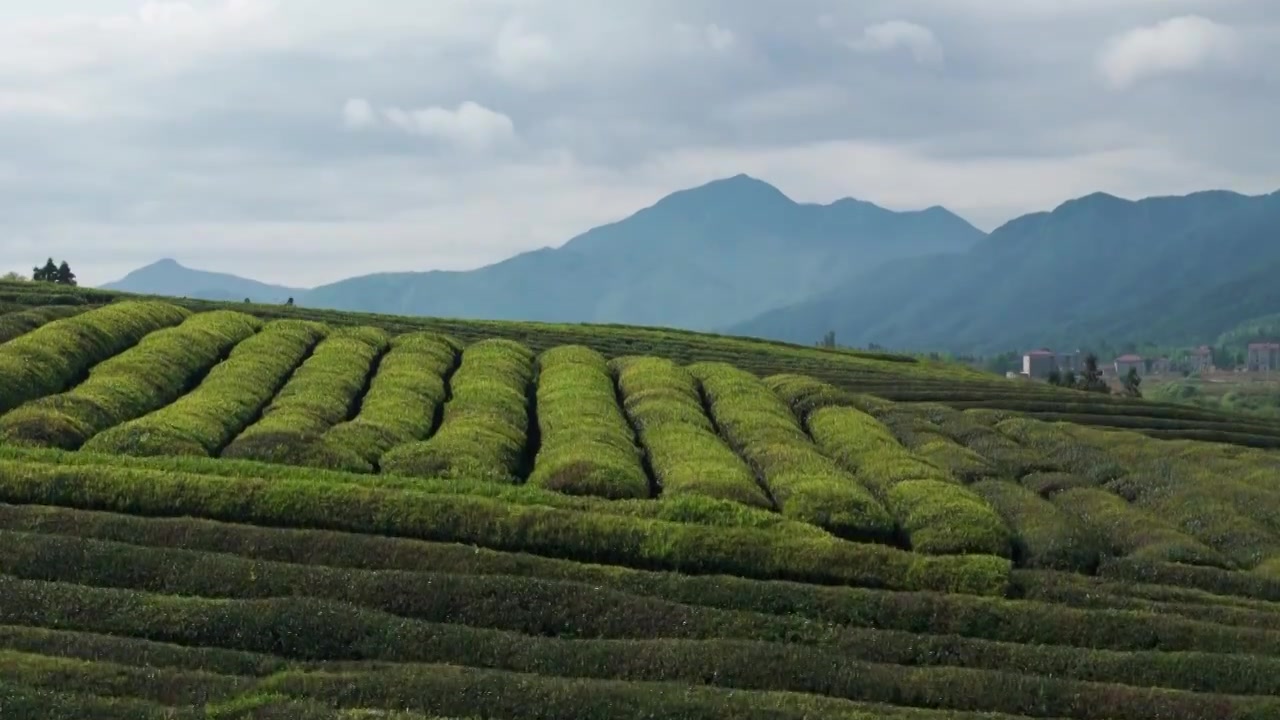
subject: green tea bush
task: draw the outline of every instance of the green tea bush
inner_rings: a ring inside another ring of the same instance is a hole
[[[261,418],[241,432],[221,453],[221,457],[300,465],[341,466],[342,460],[328,460],[329,449],[322,439],[325,432],[335,425],[348,419],[359,400],[371,369],[388,347],[390,337],[378,328],[342,328],[333,331],[317,345],[309,358],[295,371],[281,390],[264,410]]]
[[[689,366],[689,372],[698,380],[708,400],[712,417],[727,440],[756,471],[784,515],[825,528],[838,536],[857,539],[890,541],[895,535],[894,520],[876,497],[851,474],[843,470],[818,450],[800,425],[791,409],[755,376],[724,363],[700,363]]]
[[[998,474],[998,470],[978,453],[939,433],[927,432],[917,434],[911,449],[916,455],[946,471],[963,482],[969,483]]]
[[[1171,526],[1159,518],[1131,505],[1122,498],[1105,490],[1090,488],[1076,488],[1053,495],[1052,502],[1067,513],[1076,517],[1095,538],[1106,554],[1128,556],[1135,559],[1159,560],[1225,568],[1231,567],[1232,563],[1220,553]]]
[[[529,394],[533,377],[533,353],[524,345],[508,340],[484,340],[468,346],[462,353],[461,365],[451,380],[452,398],[445,404],[442,424],[430,439],[397,446],[385,454],[380,461],[382,471],[407,476],[436,477],[463,477],[509,483],[516,481],[524,465],[530,419]]]
[[[446,382],[456,368],[462,348],[453,338],[428,332],[418,332],[396,336],[391,340],[391,350],[381,358],[367,392],[362,399],[358,415],[352,420],[338,423],[322,435],[331,467],[354,472],[372,472],[383,455],[394,447],[422,440],[429,436],[436,422],[436,415],[447,399]]]
[[[1097,485],[1101,485],[1126,473],[1126,468],[1101,449],[1080,440],[1051,424],[1029,419],[1018,418],[1006,420],[997,424],[997,430],[1040,455],[1052,458],[1058,469],[1063,470],[1082,476]]]
[[[215,366],[195,389],[168,406],[111,428],[91,438],[82,448],[88,452],[144,456],[163,455],[214,456],[245,427],[249,425],[328,331],[325,326],[306,321],[278,320],[266,324],[260,332],[238,344],[225,361]]]
[[[1096,487],[1092,482],[1078,475],[1064,472],[1033,472],[1022,477],[1021,484],[1028,489],[1047,499],[1060,492],[1075,488],[1085,488]]]
[[[285,479],[261,480],[83,466],[62,466],[2,461],[0,465],[0,502],[35,502],[154,515],[195,515],[225,521],[389,534],[419,539],[467,543],[591,562],[615,563],[695,573],[718,573],[906,589],[943,589],[997,595],[1006,589],[1010,561],[993,556],[931,557],[884,546],[743,527],[730,528],[682,524],[620,515],[511,504],[483,497],[431,494]]]
[[[540,437],[540,446],[528,484],[572,494],[600,496],[613,499],[650,497],[650,484],[642,463],[642,454],[635,442],[635,434],[618,405],[616,388],[605,358],[596,351],[580,345],[569,345],[546,350],[537,359],[537,420]]]
[[[746,464],[716,433],[715,426],[707,415],[697,381],[686,369],[667,359],[650,357],[621,357],[610,362],[610,368],[616,379],[626,415],[635,428],[663,497],[668,498],[700,496],[733,501],[752,507],[772,509],[774,504]]]
[[[190,315],[189,311],[167,303],[155,302],[125,302],[111,305],[51,322],[0,345],[0,412],[5,412],[35,398],[63,391],[79,380],[95,365],[135,345],[150,333],[180,323]]]
[[[159,409],[176,400],[236,345],[259,330],[263,323],[255,317],[234,311],[214,311],[192,315],[178,325],[151,333],[135,346],[95,366],[85,381],[68,391],[30,401],[0,418],[0,438],[13,443],[76,449],[99,432]]]
[[[209,672],[162,668],[149,668],[0,650],[0,678],[27,687],[57,692],[73,686],[80,694],[111,697],[121,697],[158,703],[169,706],[202,706],[210,702],[232,697],[250,688],[254,679],[222,675]],[[5,718],[13,717],[3,705],[0,709],[6,709]]]
[[[1250,598],[1275,603],[1280,601],[1280,578],[1273,578],[1256,571],[1248,573],[1200,565],[1130,558],[1110,558],[1104,560],[1098,570],[1100,576],[1128,583],[1156,584],[1199,589],[1217,595]]]
[[[826,407],[809,416],[809,429],[819,448],[846,468],[853,471],[880,495],[906,533],[913,549],[930,554],[985,553],[1006,557],[1012,553],[1010,532],[998,515],[983,499],[961,485],[936,466],[922,460],[901,446],[890,432],[875,418],[852,408]]]
[[[49,306],[39,306],[24,310],[7,313],[0,317],[0,343],[6,342],[55,320],[67,318],[80,314],[86,310],[85,306],[69,305],[51,305]]]
[[[1100,560],[1100,550],[1094,538],[1087,533],[1076,518],[1068,515],[1033,491],[1015,483],[1003,480],[985,480],[975,484],[970,488],[990,504],[1013,531],[1014,557],[1019,563],[1028,567],[1091,573],[1095,570]]]

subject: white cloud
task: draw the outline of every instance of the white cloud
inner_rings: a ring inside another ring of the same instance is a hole
[[[719,25],[713,23],[706,26],[706,34],[708,43],[712,49],[722,52],[728,49],[734,44],[736,37],[732,30],[720,27]]]
[[[906,48],[918,64],[930,66],[940,66],[944,60],[943,49],[932,30],[919,24],[898,20],[893,20],[867,26],[859,38],[848,43],[849,47],[857,51],[876,53],[893,51],[902,48]]]
[[[544,89],[551,81],[557,58],[553,44],[548,35],[527,28],[524,20],[517,17],[504,22],[493,44],[491,62],[492,69],[498,76],[518,86],[528,89]]]
[[[1236,32],[1231,28],[1198,15],[1186,15],[1172,18],[1150,25],[1133,29],[1110,39],[1099,53],[1098,66],[1105,80],[1113,89],[1126,89],[1148,78],[1194,70],[1213,62],[1228,59],[1233,55],[1236,44]]]
[[[371,127],[377,124],[376,114],[372,106],[367,100],[360,98],[351,98],[346,101],[343,108],[343,121],[348,128],[359,129]]]
[[[471,101],[464,101],[453,109],[437,106],[415,109],[407,109],[391,106],[377,110],[364,98],[351,98],[345,102],[342,113],[345,126],[356,130],[379,127],[389,127],[407,133],[443,141],[452,146],[471,151],[485,151],[513,141],[516,136],[514,124],[510,117]]]

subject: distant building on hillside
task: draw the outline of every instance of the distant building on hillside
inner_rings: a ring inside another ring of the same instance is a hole
[[[1192,372],[1204,372],[1212,370],[1214,366],[1212,348],[1205,345],[1201,345],[1190,352],[1188,359],[1188,370]]]
[[[1048,378],[1055,370],[1061,373],[1080,371],[1080,361],[1079,352],[1056,353],[1046,348],[1041,348],[1024,353],[1022,375],[1029,378],[1042,379]]]
[[[1152,361],[1149,370],[1150,374],[1162,375],[1171,373],[1173,369],[1172,363],[1168,357],[1163,356]]]
[[[1274,369],[1280,369],[1280,343],[1274,342],[1249,343],[1247,350],[1246,366],[1249,371],[1256,372],[1268,372]]]
[[[1127,354],[1119,356],[1115,359],[1114,364],[1116,375],[1122,378],[1128,375],[1131,369],[1135,369],[1139,376],[1146,374],[1145,371],[1145,362],[1141,356],[1134,354]]]

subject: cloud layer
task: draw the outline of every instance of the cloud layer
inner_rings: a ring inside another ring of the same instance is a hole
[[[0,256],[20,271],[49,255],[70,260],[85,283],[102,283],[160,257],[290,284],[310,285],[368,271],[476,267],[622,217],[674,190],[743,171],[762,177],[802,202],[852,196],[899,209],[943,204],[984,227],[1096,190],[1136,197],[1220,187],[1255,193],[1280,188],[1280,152],[1272,121],[1280,112],[1280,6],[1237,0],[873,0],[855,4],[818,0],[753,5],[716,0],[606,4],[584,0],[387,0],[365,5],[346,0],[61,0],[0,6]]]

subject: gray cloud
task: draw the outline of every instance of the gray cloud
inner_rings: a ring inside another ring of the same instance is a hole
[[[1132,197],[1217,187],[1257,193],[1280,188],[1280,153],[1271,119],[1280,115],[1280,7],[1244,0],[874,0],[855,4],[824,0],[753,4],[711,0],[608,4],[578,0],[381,0],[375,7],[346,0],[218,0],[171,2],[62,0],[0,9],[0,254],[19,271],[49,254],[71,258],[84,282],[100,283],[162,256],[278,282],[306,285],[379,270],[475,267],[519,251],[559,243],[592,225],[617,219],[673,190],[739,171],[759,175],[800,200],[825,202],[848,194],[899,209],[944,204],[984,227],[1098,189]]]

